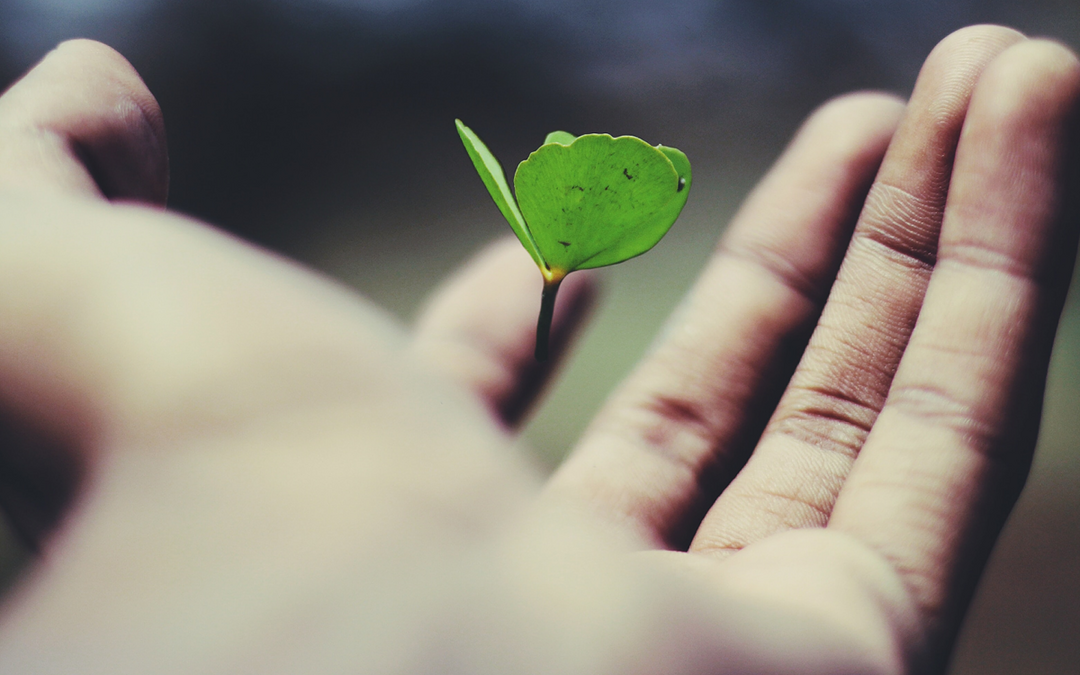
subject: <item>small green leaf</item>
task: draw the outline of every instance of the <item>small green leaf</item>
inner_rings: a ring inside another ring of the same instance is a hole
[[[563,145],[569,145],[576,140],[576,136],[564,131],[553,131],[546,136],[544,143],[544,145],[555,143]]]
[[[541,361],[547,358],[548,338],[557,290],[564,276],[572,271],[618,263],[648,251],[666,234],[685,205],[692,179],[689,161],[679,150],[662,146],[652,147],[636,137],[593,134],[576,137],[562,130],[548,134],[543,145],[518,166],[514,179],[516,202],[500,165],[472,130],[457,120],[457,129],[476,168],[493,199],[538,266],[545,280],[537,329],[536,358]]]
[[[455,120],[457,130],[474,165],[489,193],[497,206],[526,250],[541,269],[545,268],[545,263],[511,193],[501,165],[475,133],[459,120]]]
[[[626,136],[613,138],[605,133],[580,136],[569,145],[545,144],[519,165],[514,180],[518,204],[541,256],[551,269],[567,273],[574,270],[613,264],[641,254],[653,247],[671,226],[686,201],[689,167],[682,153],[674,154],[649,145],[638,138]],[[669,153],[684,165],[684,176],[677,171]]]
[[[576,269],[586,269],[600,267],[618,263],[647,251],[653,247],[667,232],[674,223],[686,203],[692,181],[690,164],[684,153],[674,148],[657,146],[658,150],[664,154],[672,164],[678,177],[675,188],[675,197],[646,221],[640,224],[636,230],[636,237],[630,234],[623,245],[611,248],[579,265]]]

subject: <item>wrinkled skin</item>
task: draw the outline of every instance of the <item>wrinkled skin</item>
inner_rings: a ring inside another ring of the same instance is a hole
[[[545,485],[513,449],[514,428],[551,369],[531,361],[532,325],[540,280],[517,242],[493,244],[438,291],[412,331],[402,329],[354,293],[209,227],[163,210],[168,180],[163,121],[154,99],[128,64],[106,47],[86,41],[63,44],[0,98],[0,495],[13,523],[41,553],[0,616],[0,673],[650,673],[889,674],[942,672],[987,554],[1024,481],[1034,445],[1047,363],[1076,248],[1075,112],[1080,91],[1080,64],[1065,47],[985,25],[951,34],[930,54],[909,102],[873,92],[841,97],[815,112],[736,217],[664,338],[610,399],[566,462]],[[555,326],[555,347],[564,346],[590,303],[592,280],[582,273],[568,277]]]

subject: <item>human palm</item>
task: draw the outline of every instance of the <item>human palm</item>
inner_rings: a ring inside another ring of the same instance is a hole
[[[713,259],[656,346],[604,407],[574,453],[544,486],[512,448],[514,429],[551,370],[530,357],[538,279],[526,254],[505,241],[488,249],[437,293],[410,334],[349,292],[192,221],[143,206],[108,204],[102,198],[162,203],[168,175],[160,113],[133,71],[115,54],[91,42],[64,45],[0,100],[0,402],[6,415],[2,496],[14,522],[44,557],[7,605],[0,627],[0,672],[484,672],[889,673],[941,671],[988,551],[1024,481],[1037,430],[1043,381],[1076,246],[1075,160],[1070,134],[1080,91],[1080,64],[1065,48],[997,27],[975,27],[949,36],[930,56],[908,104],[878,93],[844,96],[815,113],[727,230]],[[562,348],[590,302],[591,278],[577,273],[564,282],[553,335]]]

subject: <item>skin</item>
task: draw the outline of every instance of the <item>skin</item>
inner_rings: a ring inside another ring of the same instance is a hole
[[[829,673],[941,673],[988,552],[1024,481],[1035,440],[1047,363],[1077,244],[1076,117],[1080,64],[1066,47],[983,25],[948,36],[928,58],[909,103],[881,94],[853,94],[828,103],[810,118],[737,216],[662,341],[613,395],[568,460],[545,486],[513,450],[515,427],[551,369],[531,360],[536,268],[515,241],[494,244],[439,290],[411,331],[346,289],[204,225],[163,211],[168,166],[161,115],[136,73],[110,49],[87,41],[64,44],[0,98],[0,409],[3,413],[0,494],[12,520],[42,554],[0,614],[0,673]],[[577,273],[565,282],[554,328],[558,352],[587,309],[593,282]]]

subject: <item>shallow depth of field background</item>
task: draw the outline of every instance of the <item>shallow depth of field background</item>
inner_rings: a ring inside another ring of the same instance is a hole
[[[834,94],[872,87],[908,94],[922,60],[937,40],[963,24],[1000,22],[1080,48],[1080,2],[1063,0],[393,0],[0,0],[0,86],[6,85],[64,37],[100,38],[126,54],[156,93],[166,115],[172,163],[171,206],[300,260],[354,287],[408,322],[432,287],[484,243],[509,231],[475,174],[452,126],[458,116],[475,129],[510,171],[551,131],[628,133],[685,150],[696,175],[688,206],[670,234],[650,254],[602,272],[603,300],[555,386],[524,432],[540,466],[552,466],[565,453],[604,397],[638,358],[706,260],[725,223],[807,113]],[[1062,324],[1050,378],[1040,447],[1028,487],[1002,538],[970,615],[952,673],[1036,675],[1080,672],[1080,289],[1074,289]],[[0,565],[10,579],[24,557],[6,535],[0,542]]]

